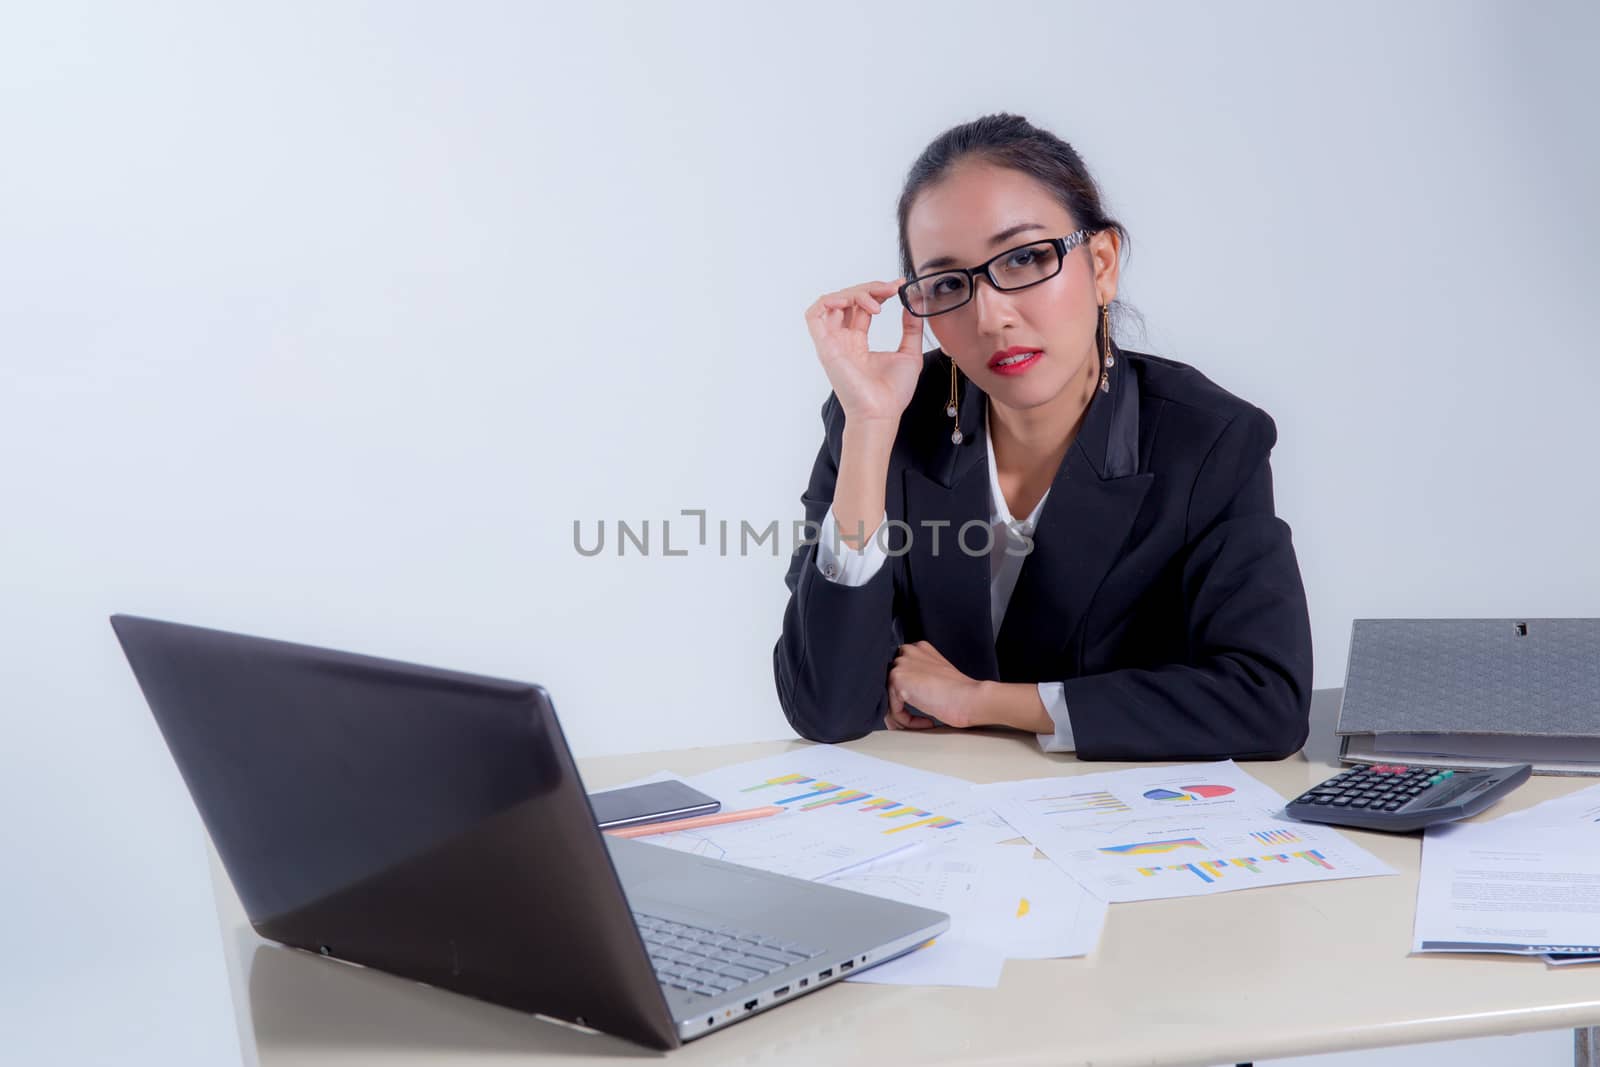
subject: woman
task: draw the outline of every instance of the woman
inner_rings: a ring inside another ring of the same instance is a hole
[[[1043,748],[1097,760],[1276,759],[1297,752],[1307,735],[1313,669],[1309,617],[1290,530],[1275,514],[1269,456],[1277,437],[1273,419],[1183,364],[1117,347],[1109,323],[1126,232],[1104,213],[1097,187],[1071,145],[1013,115],[999,113],[953,128],[934,140],[911,169],[898,209],[901,278],[858,284],[819,298],[804,315],[832,391],[821,410],[826,433],[802,501],[818,540],[798,547],[785,576],[790,594],[773,660],[780,705],[800,736],[827,743],[858,738],[873,729],[999,726],[1034,732]],[[869,319],[896,293],[902,301],[903,342],[893,353],[866,350]],[[925,322],[940,346],[922,353]]]

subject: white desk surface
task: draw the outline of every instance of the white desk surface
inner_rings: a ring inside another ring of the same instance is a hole
[[[991,990],[837,983],[669,1053],[676,1063],[894,1064],[1211,1065],[1328,1051],[1600,1024],[1600,966],[1550,968],[1541,960],[1475,955],[1409,956],[1421,836],[1344,831],[1399,871],[1399,875],[1239,891],[1216,896],[1112,905],[1099,947],[1088,958],[1007,962],[1001,987]],[[266,943],[254,935],[214,854],[213,874],[246,1064],[351,1066],[409,1064],[628,1063],[661,1055],[609,1036],[593,1034],[377,972]],[[867,754],[980,782],[1114,770],[1129,766],[1042,754],[1028,734],[880,731],[849,746]],[[580,760],[587,789],[600,789],[662,769],[688,774],[797,747],[796,740]],[[1331,774],[1333,765],[1301,754],[1286,761],[1240,765],[1287,798]],[[1595,779],[1536,777],[1483,816],[1498,815],[1592,784]]]

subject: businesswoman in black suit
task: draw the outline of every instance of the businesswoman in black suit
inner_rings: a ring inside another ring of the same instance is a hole
[[[854,285],[819,298],[804,315],[832,391],[822,407],[825,437],[801,500],[818,539],[797,548],[785,577],[790,593],[773,659],[779,702],[799,735],[823,742],[851,740],[876,729],[1000,726],[1032,731],[1043,748],[1093,760],[1276,759],[1297,752],[1307,736],[1313,665],[1308,609],[1289,527],[1275,515],[1269,456],[1277,434],[1271,417],[1183,364],[1116,346],[1109,327],[1126,231],[1104,212],[1097,186],[1072,146],[1016,116],[999,113],[953,128],[932,142],[911,169],[898,208],[901,278]],[[897,293],[902,301],[903,340],[896,352],[867,351],[868,322]],[[940,346],[922,353],[925,322]]]

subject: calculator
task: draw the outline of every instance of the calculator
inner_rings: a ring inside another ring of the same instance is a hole
[[[1289,802],[1284,810],[1288,816],[1305,821],[1397,832],[1419,829],[1435,823],[1465,818],[1486,809],[1528,779],[1533,767],[1526,763],[1499,767],[1462,770],[1401,764],[1358,765],[1335,775]]]

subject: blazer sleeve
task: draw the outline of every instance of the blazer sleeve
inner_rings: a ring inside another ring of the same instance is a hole
[[[782,621],[782,632],[772,654],[778,700],[791,726],[803,738],[820,742],[840,742],[859,738],[882,726],[888,711],[887,676],[898,644],[894,630],[895,595],[892,565],[881,566],[860,586],[831,581],[820,572],[816,561],[817,545],[812,543],[796,551],[790,560],[785,580],[790,593]],[[844,415],[832,392],[822,406],[825,435],[802,499],[807,521],[818,527],[832,505],[837,477],[839,444]]]
[[[1080,759],[1092,760],[1281,759],[1296,753],[1307,739],[1312,686],[1312,647],[1308,608],[1289,526],[1275,514],[1269,456],[1277,437],[1275,423],[1264,411],[1251,407],[1228,423],[1199,469],[1186,514],[1182,588],[1188,640],[1188,661],[1140,669],[1120,669],[1063,681]]]

